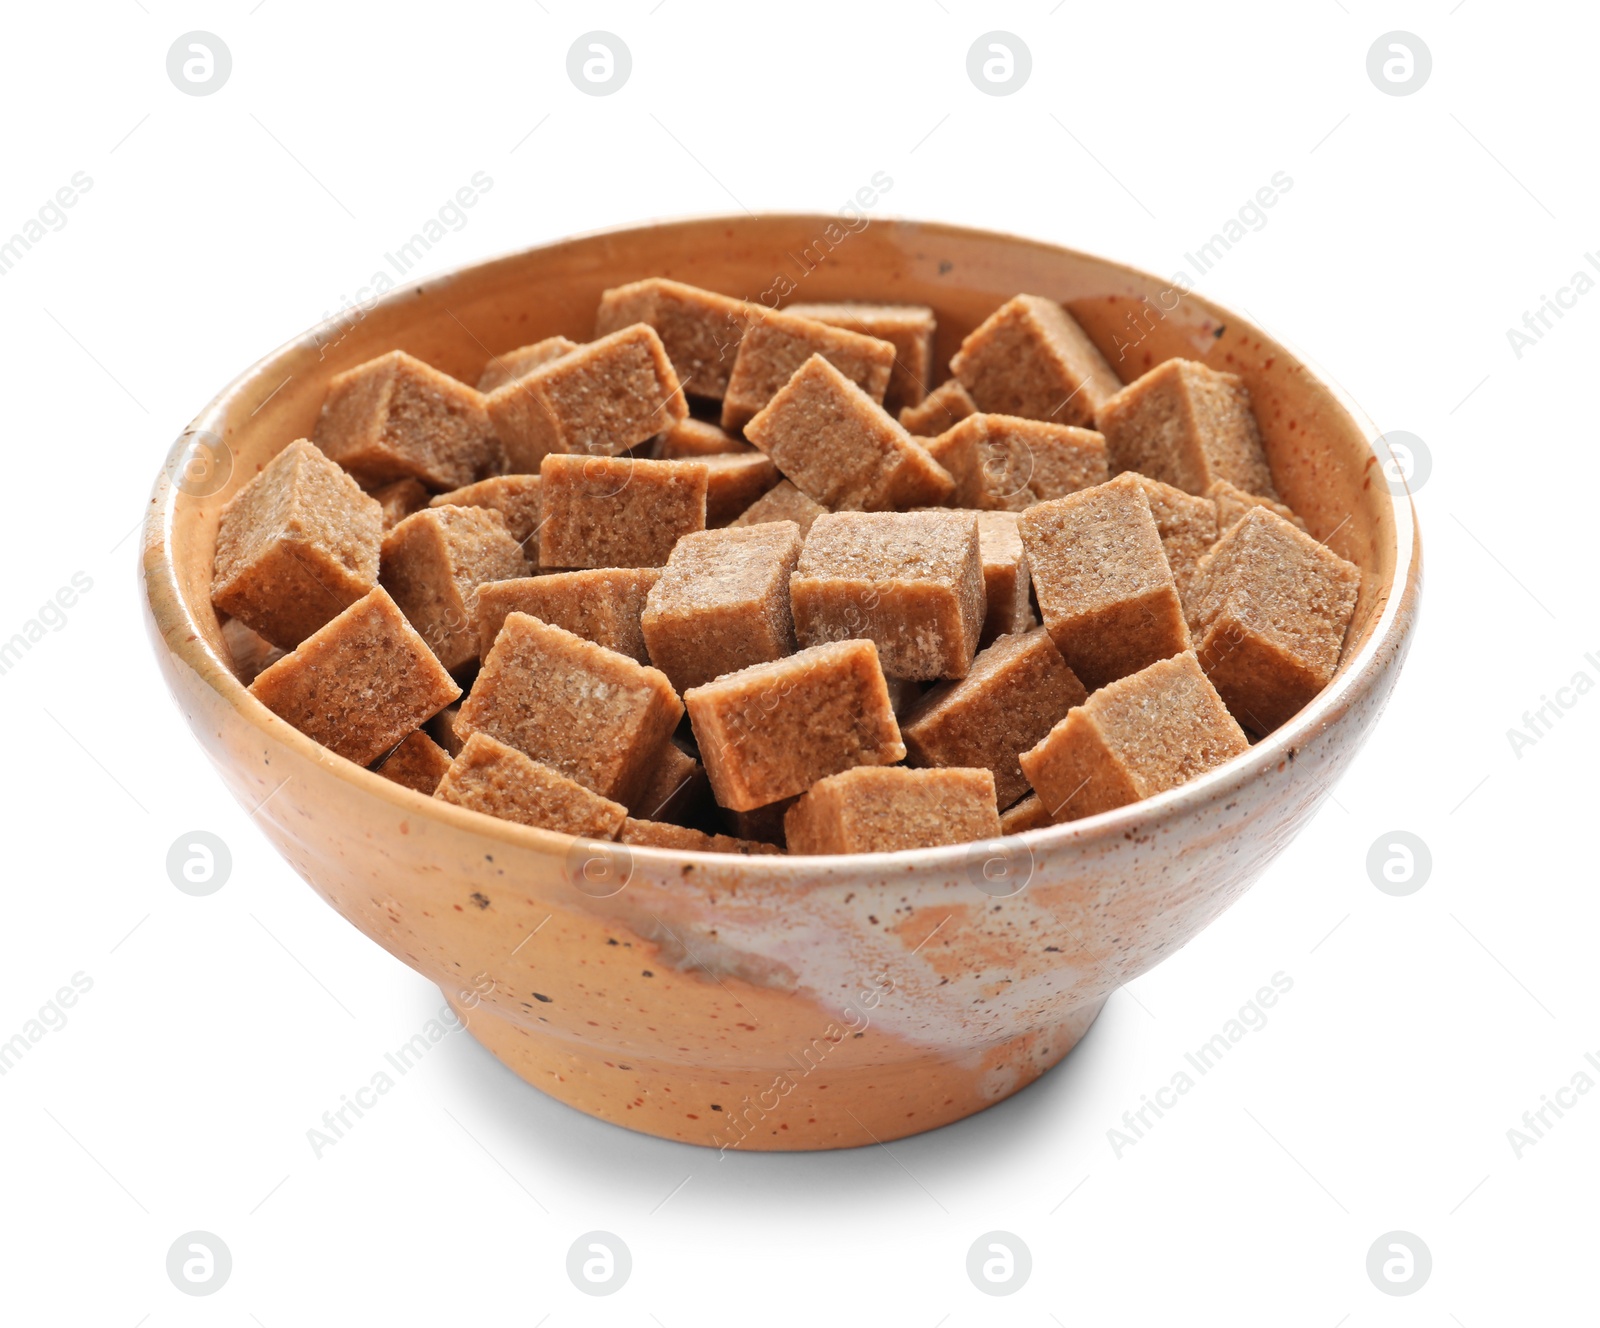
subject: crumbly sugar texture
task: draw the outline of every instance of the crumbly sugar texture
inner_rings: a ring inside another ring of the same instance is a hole
[[[745,426],[746,436],[770,458],[781,473],[816,502],[832,510],[882,511],[943,504],[955,490],[952,477],[875,401],[825,358],[816,354],[804,362]]]
[[[625,844],[674,850],[746,855],[766,855],[779,854],[783,851],[772,844],[706,832],[665,822],[629,818],[624,824],[618,837]]]
[[[1193,494],[1206,495],[1214,482],[1223,479],[1249,494],[1278,498],[1247,389],[1239,376],[1214,370],[1199,361],[1175,359],[1163,362],[1115,394],[1098,408],[1094,426],[1105,436],[1114,472],[1135,471]]]
[[[651,663],[639,622],[647,596],[661,574],[658,568],[607,568],[556,573],[499,581],[479,587],[475,621],[480,659],[487,656],[508,614],[524,612],[647,665]]]
[[[1018,761],[1019,754],[1035,746],[1074,707],[1086,701],[1086,689],[1062,658],[1044,627],[1027,633],[1004,636],[978,654],[966,678],[936,686],[902,719],[901,728],[911,765],[925,767],[980,767],[992,772],[998,807],[1007,807],[1030,791]]]
[[[485,366],[476,385],[479,392],[487,395],[502,386],[578,348],[578,343],[558,334],[527,346],[520,347],[491,358]]]
[[[507,532],[521,546],[528,561],[537,565],[538,549],[537,535],[542,513],[540,475],[500,475],[436,496],[431,501],[431,506],[462,506],[494,509],[502,514]]]
[[[1159,660],[1189,649],[1191,644],[1179,596],[1146,495],[1136,476],[1122,476],[1106,484],[1027,509],[1018,522],[1043,620],[1068,666],[1091,691]]]
[[[508,471],[534,474],[547,454],[574,453],[592,457],[613,456],[643,443],[687,417],[687,405],[676,374],[658,336],[650,326],[636,323],[565,354],[504,385],[484,398],[486,411],[504,448]]]
[[[928,394],[918,405],[900,408],[897,421],[912,435],[931,438],[947,431],[961,420],[977,412],[977,405],[958,378],[951,378]]]
[[[635,323],[649,324],[659,335],[677,375],[689,395],[721,401],[748,325],[765,312],[758,305],[664,278],[649,278],[606,290],[602,295],[596,321],[596,336],[603,336]]]
[[[932,770],[860,767],[819,780],[785,815],[787,850],[792,854],[828,854],[899,851],[994,839],[1000,834],[993,779],[989,770],[952,768]]]
[[[1270,498],[1248,493],[1225,480],[1217,480],[1208,488],[1207,497],[1214,503],[1219,534],[1226,532],[1254,507],[1265,507],[1309,534],[1304,521],[1285,504]]]
[[[933,349],[936,326],[934,311],[928,306],[842,302],[828,303],[798,303],[787,306],[787,312],[889,342],[895,348],[895,361],[883,399],[884,408],[892,413],[916,406],[926,398],[933,371]]]
[[[950,366],[981,411],[1092,428],[1098,407],[1121,388],[1116,374],[1081,327],[1061,305],[1040,296],[1018,295],[1000,307],[963,341]]]
[[[657,436],[654,453],[655,459],[666,460],[699,459],[707,456],[753,452],[753,446],[710,422],[691,417],[676,423]]]
[[[1125,805],[1178,786],[1248,750],[1248,740],[1206,677],[1192,652],[1185,652],[1104,686],[1072,711],[1019,760],[1023,771],[1054,821],[1074,820]]]
[[[731,527],[741,527],[776,521],[794,521],[804,537],[816,519],[829,510],[808,496],[786,478],[766,492],[729,523]]]
[[[1211,498],[1196,496],[1170,485],[1134,474],[1150,506],[1162,547],[1182,601],[1187,605],[1187,595],[1198,563],[1216,542],[1219,534],[1218,506]]]
[[[789,581],[802,549],[799,529],[792,521],[693,533],[680,539],[647,599],[640,623],[651,662],[665,673],[680,694],[722,675],[794,653],[796,641],[790,606]]]
[[[376,768],[376,773],[426,796],[432,796],[445,772],[450,766],[452,757],[422,730],[416,730],[407,736]]]
[[[979,413],[967,417],[927,444],[927,450],[953,477],[956,487],[950,503],[955,506],[991,510],[1021,511],[1037,502],[1060,498],[1110,480],[1105,439],[1093,430],[1012,416]]]
[[[1025,631],[1035,624],[1030,597],[1031,582],[1026,553],[1019,533],[1018,514],[1010,512],[985,511],[977,513],[980,558],[985,588],[986,611],[979,646],[988,644],[1001,635]]]
[[[551,455],[541,465],[543,518],[539,551],[540,565],[551,568],[664,567],[679,537],[705,528],[709,474],[705,462]]]
[[[758,450],[745,453],[700,456],[697,460],[707,470],[706,522],[711,527],[727,525],[762,495],[777,484],[781,477],[773,462]]]
[[[480,731],[472,735],[441,778],[433,797],[497,818],[568,834],[613,840],[627,818],[627,809]]]
[[[368,766],[462,693],[459,688],[386,591],[381,586],[353,604],[257,677],[248,690],[271,711],[321,745],[359,765]]]
[[[1225,534],[1197,568],[1189,598],[1191,625],[1201,665],[1233,715],[1251,731],[1264,736],[1293,716],[1333,678],[1362,582],[1360,570],[1268,508],[1253,507]]]
[[[281,649],[292,649],[377,585],[383,516],[382,504],[362,491],[353,479],[305,439],[290,443],[226,503],[220,516],[211,594],[213,604]]]
[[[639,819],[665,822],[686,823],[700,812],[709,798],[709,785],[702,764],[674,738],[661,745],[650,766],[650,773],[640,792],[629,803],[630,814]]]
[[[972,512],[931,510],[902,513],[839,512],[818,518],[805,540],[789,589],[797,638],[803,646],[860,638],[874,641],[884,672],[894,677],[923,680],[964,677],[970,667],[984,622],[986,603],[976,515]]]
[[[683,708],[664,673],[527,614],[514,612],[507,617],[455,722],[463,737],[482,731],[597,793],[625,805],[644,787],[650,776],[652,760],[683,716]]]
[[[741,343],[722,403],[721,425],[727,431],[743,428],[813,355],[822,357],[880,407],[896,360],[892,343],[783,312],[767,311],[750,324]]]
[[[859,765],[891,765],[903,759],[905,751],[875,647],[868,640],[849,640],[805,649],[783,659],[741,670],[689,691],[684,698],[699,751],[718,804],[734,812],[747,812],[804,792],[819,779]]]
[[[419,481],[413,478],[406,478],[370,489],[370,496],[381,505],[383,516],[383,530],[387,532],[402,519],[429,505],[431,496],[429,490]]]
[[[346,371],[332,378],[312,439],[324,453],[364,483],[378,485],[410,477],[435,490],[449,490],[503,470],[503,455],[480,392],[398,349]]]
[[[446,668],[456,670],[478,658],[478,634],[475,620],[478,588],[483,583],[527,576],[528,568],[519,544],[512,538],[499,511],[481,507],[443,506],[424,509],[403,520],[383,539],[380,581]]]

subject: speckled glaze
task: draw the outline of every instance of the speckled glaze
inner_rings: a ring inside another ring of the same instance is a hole
[[[155,484],[142,548],[146,608],[160,662],[180,708],[229,787],[295,869],[347,920],[442,988],[479,1040],[531,1084],[585,1112],[647,1133],[707,1146],[796,1150],[860,1145],[926,1130],[982,1110],[1033,1081],[1074,1047],[1111,992],[1187,942],[1241,894],[1317,808],[1379,716],[1406,651],[1420,591],[1420,553],[1409,498],[1390,496],[1371,442],[1378,431],[1298,357],[1238,316],[1141,272],[1045,243],[941,225],[879,220],[852,234],[829,216],[754,216],[670,222],[579,238],[482,264],[393,294],[285,346],[233,381],[190,427],[225,441],[234,462],[227,484],[208,496],[180,493],[166,468]],[[1242,374],[1253,394],[1279,490],[1316,533],[1364,570],[1364,585],[1338,677],[1310,707],[1252,751],[1191,784],[1130,808],[983,846],[828,858],[743,858],[599,845],[494,820],[420,796],[324,751],[253,701],[236,677],[208,593],[218,513],[225,500],[291,440],[309,433],[331,375],[398,346],[470,382],[490,355],[558,333],[586,336],[603,287],[662,274],[761,301],[860,299],[928,303],[939,314],[938,364],[991,309],[1020,290],[1064,301],[1127,380],[1179,354]]]

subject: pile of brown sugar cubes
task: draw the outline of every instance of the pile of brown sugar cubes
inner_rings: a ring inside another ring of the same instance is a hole
[[[325,748],[419,793],[532,827],[675,850],[809,854],[891,851],[979,841],[1097,814],[1170,789],[1234,757],[1299,711],[1333,676],[1357,599],[1361,572],[1316,539],[1277,495],[1245,384],[1198,361],[1168,360],[1125,387],[1073,317],[1050,298],[1017,295],[963,340],[947,380],[932,388],[935,314],[927,307],[862,303],[794,304],[780,311],[662,278],[604,291],[591,341],[553,337],[491,359],[474,388],[397,349],[334,377],[312,437],[291,442],[229,501],[220,518],[212,598],[254,697]]]

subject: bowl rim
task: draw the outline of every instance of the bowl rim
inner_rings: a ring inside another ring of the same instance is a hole
[[[1420,559],[1419,535],[1410,487],[1390,494],[1395,536],[1394,576],[1377,590],[1384,598],[1367,639],[1309,704],[1246,752],[1173,789],[1110,811],[984,841],[896,851],[829,855],[736,855],[598,840],[505,821],[421,794],[331,752],[267,709],[213,651],[185,602],[173,560],[174,510],[180,491],[172,479],[172,464],[184,439],[200,432],[222,437],[221,416],[270,367],[340,327],[349,310],[343,308],[262,356],[227,383],[185,427],[157,472],[143,526],[141,587],[145,609],[164,649],[186,665],[269,742],[281,745],[408,814],[426,813],[455,828],[548,857],[568,858],[576,845],[625,852],[630,862],[661,867],[693,863],[695,880],[711,881],[706,870],[737,865],[746,880],[782,881],[790,887],[847,878],[854,889],[896,885],[913,866],[921,874],[956,874],[973,863],[975,848],[993,860],[1007,843],[1052,853],[1125,839],[1157,822],[1179,818],[1263,776],[1287,760],[1377,681],[1389,656],[1411,630]],[[659,227],[733,225],[775,222],[825,225],[838,220],[830,213],[767,211],[746,214],[708,213],[645,219],[581,232],[464,263],[421,280],[402,283],[365,307],[366,314],[443,291],[464,277],[564,246]],[[1306,355],[1232,309],[1189,289],[1183,301],[1227,324],[1250,328],[1251,338],[1297,364],[1362,430],[1381,472],[1386,461],[1376,448],[1383,435],[1345,389]],[[1048,251],[1120,273],[1139,283],[1162,284],[1164,279],[1137,267],[1054,242],[1000,230],[902,217],[883,217],[870,223],[974,240],[994,240]]]

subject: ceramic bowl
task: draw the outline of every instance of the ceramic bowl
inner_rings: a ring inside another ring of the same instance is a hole
[[[1241,894],[1316,810],[1378,719],[1408,647],[1420,588],[1420,551],[1409,497],[1391,492],[1373,426],[1327,381],[1247,319],[1148,274],[1051,244],[941,224],[779,214],[665,222],[561,241],[402,288],[320,326],[244,371],[196,419],[157,480],[144,533],[142,577],[153,642],[177,704],[228,786],[292,866],[349,922],[440,987],[479,1040],[530,1084],[588,1114],[657,1136],[713,1147],[800,1150],[860,1145],[928,1130],[996,1104],[1057,1064],[1083,1035],[1111,992],[1185,944]],[[1127,381],[1178,354],[1242,375],[1251,390],[1278,488],[1315,534],[1363,569],[1364,583],[1337,677],[1310,706],[1246,754],[1183,787],[1127,808],[988,844],[879,855],[744,858],[607,845],[501,822],[424,797],[328,753],[259,705],[242,686],[208,593],[220,507],[285,444],[311,432],[330,376],[397,346],[471,383],[489,356],[558,333],[586,336],[604,287],[659,274],[768,303],[849,298],[930,304],[938,315],[937,364],[945,365],[963,335],[1012,294],[1029,291],[1064,302]]]

